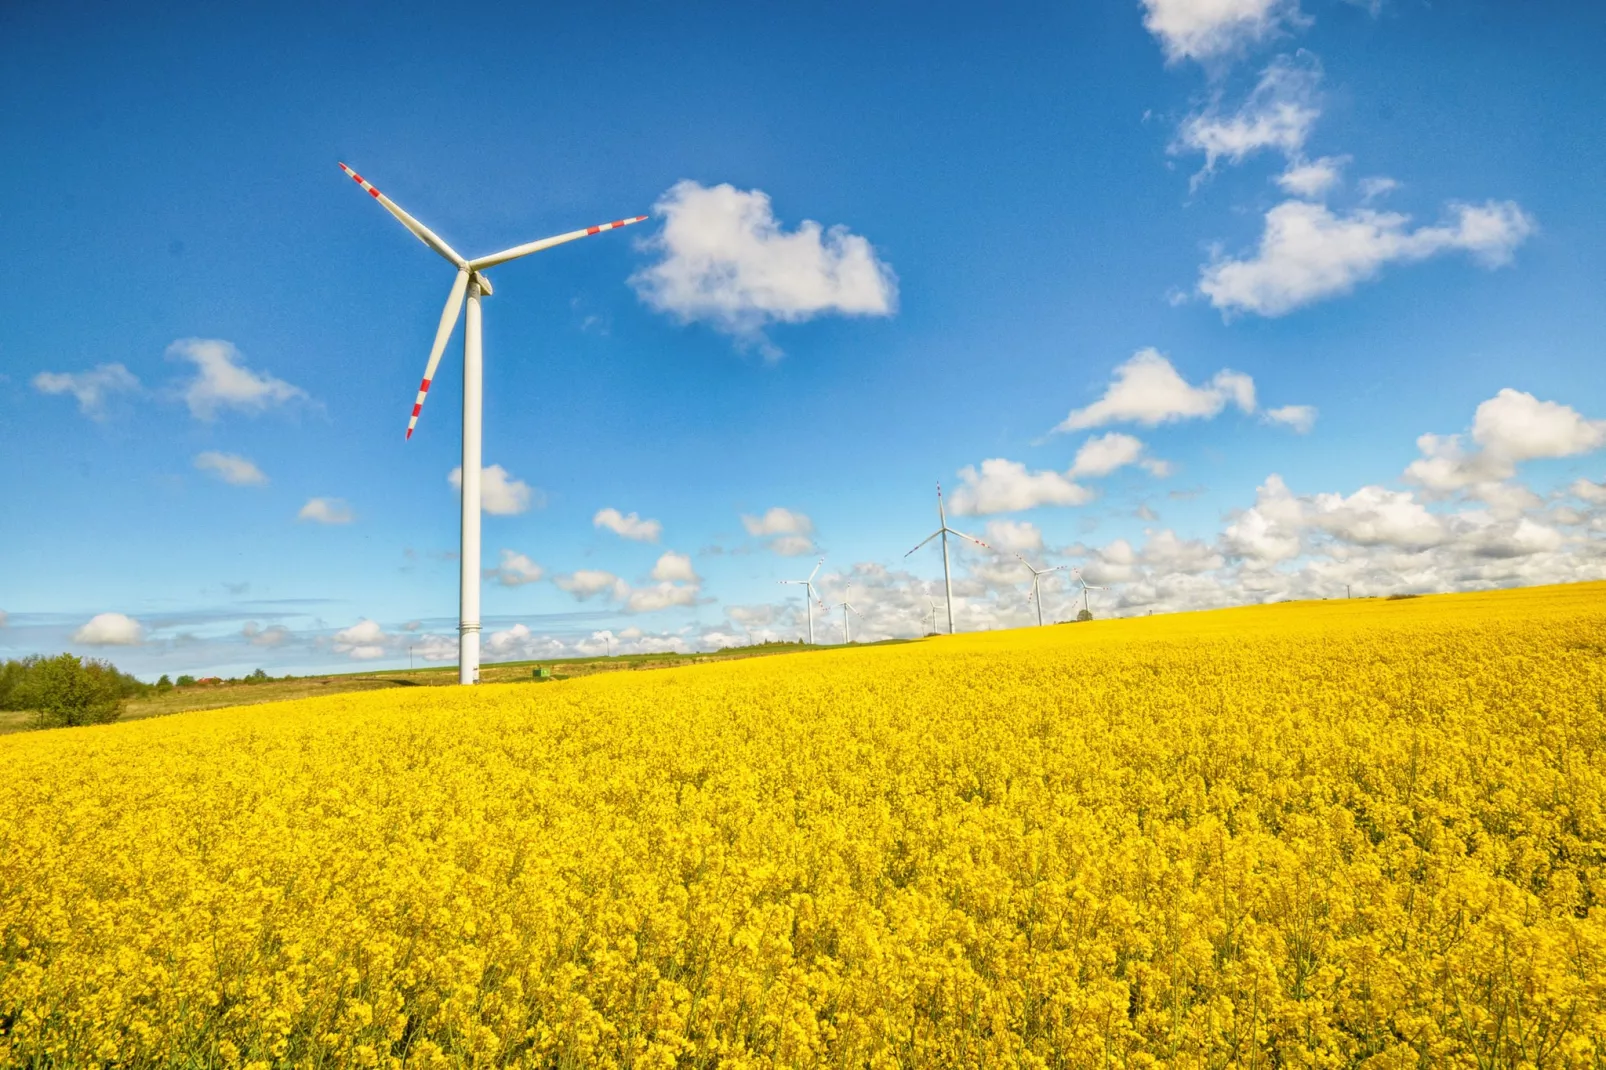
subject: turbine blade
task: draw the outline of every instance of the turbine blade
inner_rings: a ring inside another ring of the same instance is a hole
[[[817,563],[816,568],[810,573],[809,579],[811,582],[823,565],[823,557]]]
[[[459,268],[466,267],[466,261],[441,239],[384,195],[370,183],[342,162],[339,167],[367,192],[376,199],[399,221],[420,240]]]
[[[972,535],[949,528],[951,533],[975,543],[980,546],[989,550],[993,550],[994,548]]]
[[[406,438],[410,439],[416,426],[424,403],[446,345],[454,328],[464,302],[469,273],[465,267],[458,271],[450,290],[406,432]]]
[[[942,529],[937,530],[904,555],[906,557],[908,556],[942,534]]]
[[[482,270],[561,244],[606,231],[623,227],[646,220],[648,216],[638,216],[586,228],[520,245],[485,257],[478,258],[470,263],[470,267],[476,270]]]

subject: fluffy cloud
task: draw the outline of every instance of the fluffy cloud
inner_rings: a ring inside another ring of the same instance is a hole
[[[121,613],[110,612],[97,614],[73,633],[72,641],[91,646],[129,646],[142,644],[144,637],[144,629],[140,622]]]
[[[993,520],[987,522],[984,533],[987,542],[1006,551],[1018,553],[1041,550],[1043,546],[1042,532],[1029,521]]]
[[[896,308],[896,281],[890,267],[878,259],[869,241],[838,226],[827,229],[809,220],[788,234],[776,221],[768,195],[759,190],[741,191],[726,183],[709,188],[688,180],[677,183],[655,204],[655,212],[666,221],[662,233],[645,244],[660,256],[658,262],[635,274],[630,280],[645,303],[684,322],[703,321],[745,342],[759,344],[771,357],[780,355],[764,339],[763,328],[775,322],[798,322],[824,314],[887,316]]]
[[[104,420],[107,414],[106,404],[113,395],[136,392],[140,387],[139,380],[120,363],[108,363],[80,373],[41,372],[33,378],[32,384],[39,392],[51,395],[70,394],[76,398],[81,413],[95,420]]]
[[[298,519],[311,521],[324,524],[350,524],[355,518],[355,514],[349,505],[343,499],[333,498],[315,497],[308,500],[298,513]]]
[[[770,550],[781,556],[800,556],[814,553],[816,548],[812,535],[814,529],[811,519],[805,514],[780,507],[772,507],[760,516],[742,515],[741,520],[749,535],[765,539]]]
[[[1404,478],[1432,491],[1443,493],[1478,487],[1511,478],[1519,464],[1529,460],[1580,455],[1606,446],[1606,420],[1588,420],[1569,406],[1553,401],[1542,401],[1525,392],[1506,387],[1477,407],[1471,429],[1472,448],[1466,447],[1460,435],[1425,434],[1416,441],[1422,457],[1408,465]]]
[[[1158,39],[1169,63],[1187,59],[1205,61],[1231,55],[1250,45],[1272,37],[1285,27],[1296,27],[1304,22],[1296,0],[1143,0],[1145,28]]]
[[[652,578],[657,581],[699,583],[701,578],[696,574],[689,556],[673,551],[666,551],[657,561],[652,571]]]
[[[950,496],[951,509],[955,515],[987,514],[1025,510],[1047,505],[1064,506],[1080,505],[1092,500],[1093,492],[1059,473],[1052,471],[1030,472],[1023,463],[1000,458],[983,460],[979,470],[974,466],[967,466],[959,471],[961,484]]]
[[[1411,229],[1409,216],[1360,208],[1337,215],[1325,205],[1291,199],[1269,210],[1258,250],[1241,258],[1219,258],[1202,268],[1198,291],[1224,312],[1251,312],[1264,316],[1280,316],[1305,305],[1351,291],[1358,284],[1376,277],[1388,263],[1417,261],[1450,251],[1465,251],[1489,269],[1510,261],[1515,248],[1536,231],[1535,222],[1513,202],[1490,201],[1482,205],[1450,204],[1444,223]]]
[[[199,470],[212,473],[225,482],[237,486],[265,485],[268,481],[266,475],[251,461],[241,456],[214,451],[203,451],[194,458],[194,466]]]
[[[1088,407],[1072,411],[1053,431],[1058,432],[1091,428],[1113,423],[1130,422],[1148,426],[1188,419],[1214,417],[1231,402],[1247,414],[1256,408],[1255,388],[1250,376],[1228,370],[1219,371],[1207,384],[1196,386],[1187,383],[1166,358],[1153,348],[1144,348],[1114,370],[1114,380],[1100,399]]]
[[[543,569],[527,556],[509,549],[501,549],[499,565],[494,569],[486,570],[486,575],[494,577],[499,585],[506,587],[515,587],[537,582],[543,578]]]
[[[1256,505],[1237,514],[1223,531],[1222,546],[1229,555],[1265,563],[1273,563],[1294,558],[1299,554],[1302,546],[1300,533],[1303,522],[1303,507],[1289,490],[1280,476],[1273,474],[1257,489]]]
[[[1361,546],[1388,546],[1419,549],[1437,545],[1446,539],[1447,531],[1441,519],[1432,514],[1408,492],[1391,491],[1377,486],[1366,486],[1347,497],[1331,493],[1318,494],[1314,498],[1308,519],[1312,525],[1349,543]]]
[[[659,521],[650,519],[644,521],[634,511],[627,515],[612,507],[598,510],[593,519],[593,525],[597,528],[606,528],[627,539],[646,542],[657,542],[661,534],[661,525]]]
[[[1594,504],[1606,504],[1606,483],[1597,483],[1581,478],[1569,486],[1568,492],[1575,497]],[[0,613],[0,626],[4,621],[4,616]]]
[[[241,634],[251,645],[269,648],[275,648],[286,644],[291,636],[289,630],[282,625],[272,625],[265,628],[254,621],[248,621],[242,626]]]
[[[1295,160],[1275,181],[1284,191],[1294,196],[1313,200],[1321,198],[1341,181],[1342,168],[1351,160],[1348,156],[1336,157],[1328,156],[1311,161]]]
[[[1202,153],[1206,159],[1202,169],[1194,178],[1194,185],[1213,172],[1220,161],[1236,163],[1267,148],[1279,151],[1291,159],[1299,157],[1320,114],[1316,101],[1321,72],[1314,58],[1303,52],[1297,57],[1282,57],[1266,68],[1252,93],[1237,110],[1227,114],[1214,107],[1185,119],[1170,150],[1173,154]],[[1319,177],[1313,171],[1302,176],[1306,184],[1314,184]]]
[[[629,586],[626,582],[612,573],[602,570],[581,569],[569,574],[556,576],[553,581],[559,588],[572,594],[582,602],[600,594],[606,594],[620,601],[628,598]]]
[[[1072,479],[1104,476],[1123,467],[1136,464],[1141,466],[1157,478],[1169,475],[1172,469],[1168,462],[1146,457],[1144,444],[1135,437],[1117,432],[1110,432],[1103,435],[1088,439],[1078,450],[1067,476]]]
[[[660,582],[650,586],[631,589],[625,601],[625,607],[630,612],[653,612],[676,606],[687,606],[695,604],[699,591],[697,585]]]
[[[369,619],[362,619],[358,624],[336,632],[332,638],[333,650],[357,660],[372,660],[385,656],[387,644],[392,640],[379,624]]]
[[[527,511],[533,503],[538,509],[545,504],[544,495],[537,489],[514,477],[498,463],[481,468],[481,508],[483,513],[494,515],[516,515]],[[448,475],[449,484],[460,494],[462,487],[462,467],[457,465]]]
[[[245,366],[243,355],[228,341],[213,339],[187,338],[176,341],[167,348],[167,359],[188,361],[196,367],[196,376],[183,387],[183,397],[191,412],[198,420],[211,421],[225,408],[252,413],[307,396],[303,390],[269,374],[255,372]]]
[[[1316,407],[1308,405],[1288,405],[1266,410],[1262,415],[1262,419],[1268,423],[1289,427],[1297,433],[1304,434],[1313,429],[1318,415]]]

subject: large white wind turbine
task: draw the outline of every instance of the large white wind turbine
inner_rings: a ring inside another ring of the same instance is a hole
[[[863,616],[851,604],[848,600],[851,590],[851,583],[844,591],[844,601],[833,607],[843,609],[844,633],[844,644],[851,644],[851,637],[849,627],[849,612]]]
[[[1082,597],[1084,603],[1082,613],[1087,615],[1083,619],[1091,619],[1088,591],[1093,590],[1107,590],[1105,587],[1089,585],[1086,581],[1080,568],[1072,569],[1073,575],[1080,586]]]
[[[937,486],[937,502],[939,513],[940,527],[903,556],[906,558],[935,538],[941,537],[941,541],[946,595],[946,606],[950,635],[955,633],[952,591],[947,535],[951,534],[966,539],[986,549],[992,550],[990,546],[975,537],[951,528],[947,525],[940,482]]]
[[[1039,627],[1044,625],[1041,597],[1039,584],[1040,576],[1068,568],[1066,564],[1043,569],[1036,568],[1021,555],[1017,552],[1015,556],[1032,572],[1032,591],[1030,599],[1036,602]]]
[[[490,268],[563,243],[646,220],[646,216],[623,219],[538,240],[473,260],[467,260],[342,162],[340,168],[413,234],[458,269],[450,289],[405,435],[410,440],[442,354],[467,299],[464,351],[463,427],[462,431],[459,683],[478,683],[479,665],[481,557],[482,333],[480,300],[493,292],[483,272]]]
[[[801,585],[805,586],[805,599],[808,627],[808,643],[813,646],[814,640],[812,621],[812,610],[814,602],[819,600],[812,585],[812,581],[823,564],[823,557],[817,564],[806,580],[780,580],[781,584]],[[824,605],[821,600],[822,610]]]

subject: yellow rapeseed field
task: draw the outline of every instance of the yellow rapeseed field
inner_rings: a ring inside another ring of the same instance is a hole
[[[978,635],[525,685],[367,693],[0,739],[0,1064],[27,1066],[772,1066],[1603,1067],[1606,1059],[1606,583],[1479,595],[1296,604]]]

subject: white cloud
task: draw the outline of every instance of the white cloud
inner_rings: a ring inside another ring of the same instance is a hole
[[[556,576],[553,581],[559,588],[572,594],[581,601],[585,601],[599,594],[605,594],[620,600],[627,598],[629,593],[629,585],[623,580],[612,573],[607,571],[582,569],[569,574]]]
[[[541,567],[527,556],[509,549],[501,549],[499,565],[495,569],[487,570],[487,575],[493,576],[498,584],[505,587],[515,587],[537,582],[542,579],[544,573]]]
[[[741,520],[749,535],[767,539],[770,550],[781,556],[799,556],[813,553],[816,548],[812,535],[814,527],[810,518],[805,514],[781,507],[772,507],[760,516],[742,515]]]
[[[1271,563],[1291,559],[1299,554],[1302,545],[1300,532],[1303,522],[1303,508],[1278,475],[1273,474],[1258,488],[1255,506],[1238,514],[1224,530],[1222,541],[1224,547],[1230,555]]]
[[[1391,491],[1377,486],[1366,486],[1347,497],[1331,493],[1317,494],[1308,518],[1313,525],[1349,543],[1364,546],[1386,545],[1404,548],[1423,548],[1436,545],[1446,538],[1446,529],[1442,521],[1431,513],[1408,492]]]
[[[324,524],[349,524],[356,518],[350,506],[343,499],[333,498],[315,497],[308,500],[298,513],[298,518]]]
[[[650,519],[642,520],[637,513],[621,514],[619,510],[610,507],[598,510],[593,519],[593,526],[599,528],[606,528],[627,539],[646,542],[657,542],[661,534],[661,525],[659,521]]]
[[[303,390],[269,374],[255,372],[245,366],[243,356],[231,342],[215,339],[188,338],[175,341],[166,351],[168,359],[188,361],[196,366],[197,376],[183,387],[183,396],[191,412],[196,418],[207,421],[215,419],[221,409],[232,408],[247,412],[261,412],[272,406],[307,397]]]
[[[538,509],[545,505],[544,493],[514,477],[498,463],[481,468],[481,509],[483,513],[494,515],[515,515],[525,512],[533,505]],[[462,488],[462,469],[460,465],[453,468],[448,475],[449,484],[460,493]]]
[[[695,604],[699,591],[696,584],[685,585],[666,582],[660,582],[648,587],[631,589],[625,601],[627,610],[631,612],[653,612],[677,606],[687,606]]]
[[[1397,180],[1384,176],[1373,176],[1361,179],[1359,183],[1359,189],[1364,201],[1369,202],[1399,188],[1400,184]]]
[[[1025,510],[1047,505],[1070,506],[1085,504],[1093,498],[1092,492],[1055,471],[1029,472],[1023,463],[1000,458],[983,460],[979,470],[974,466],[967,466],[959,471],[961,485],[954,490],[950,500],[952,511],[957,515],[998,513]]]
[[[108,363],[80,373],[40,372],[33,378],[32,383],[39,392],[52,395],[71,394],[76,398],[81,413],[95,420],[104,420],[107,414],[105,405],[113,394],[136,392],[140,387],[139,380],[120,363]]]
[[[1126,466],[1142,463],[1146,469],[1156,476],[1169,475],[1170,468],[1165,462],[1144,458],[1145,445],[1135,437],[1116,431],[1089,439],[1079,448],[1067,477],[1073,479],[1087,477],[1101,477]]]
[[[1318,200],[1340,183],[1343,168],[1351,159],[1347,156],[1327,156],[1312,161],[1296,160],[1274,180],[1287,193],[1309,200]]]
[[[1281,57],[1264,70],[1254,90],[1238,109],[1226,115],[1215,106],[1185,118],[1169,151],[1174,154],[1193,152],[1205,154],[1205,165],[1192,181],[1194,186],[1211,174],[1222,160],[1235,164],[1267,148],[1279,151],[1291,159],[1299,157],[1321,112],[1316,101],[1321,75],[1320,65],[1306,52],[1296,57]]]
[[[1144,348],[1114,370],[1115,378],[1100,399],[1088,407],[1073,411],[1053,431],[1058,432],[1090,428],[1118,422],[1133,422],[1147,426],[1193,418],[1211,418],[1221,412],[1230,401],[1246,413],[1254,412],[1256,405],[1254,382],[1248,375],[1227,370],[1220,371],[1206,385],[1194,386],[1187,383],[1166,358],[1153,348]]]
[[[1043,546],[1042,532],[1033,524],[1026,521],[1000,520],[991,520],[986,523],[984,534],[987,542],[1004,550],[1018,553],[1041,550]]]
[[[358,624],[336,632],[332,640],[334,651],[357,660],[372,660],[384,656],[387,644],[391,641],[391,637],[385,633],[380,625],[369,619],[362,619]]]
[[[138,621],[121,613],[108,612],[96,615],[74,632],[71,638],[74,642],[92,646],[127,646],[138,645],[143,642],[144,628]]]
[[[1433,491],[1444,493],[1471,488],[1486,497],[1493,491],[1488,485],[1510,478],[1520,463],[1534,459],[1568,457],[1590,452],[1606,445],[1606,420],[1588,420],[1569,406],[1553,401],[1541,401],[1526,392],[1504,387],[1496,396],[1481,403],[1475,412],[1471,433],[1474,448],[1467,448],[1460,435],[1423,434],[1416,442],[1423,456],[1409,465],[1404,478]]]
[[[1305,23],[1296,0],[1143,0],[1145,28],[1159,40],[1169,62],[1191,59],[1198,61],[1216,59],[1238,52],[1247,46],[1271,38],[1285,27],[1296,27]]]
[[[1243,311],[1277,317],[1305,305],[1353,290],[1356,285],[1376,277],[1388,263],[1419,261],[1447,251],[1465,251],[1489,269],[1508,263],[1515,248],[1536,231],[1536,223],[1513,202],[1490,201],[1482,205],[1450,204],[1445,223],[1411,229],[1409,216],[1361,208],[1338,215],[1322,204],[1291,200],[1270,209],[1257,251],[1242,258],[1219,258],[1202,268],[1198,291],[1224,312]]]
[[[1317,408],[1309,405],[1286,405],[1276,408],[1265,410],[1262,417],[1266,422],[1286,426],[1300,434],[1305,434],[1313,429],[1318,415]]]
[[[284,645],[291,637],[289,630],[284,625],[272,625],[264,628],[254,621],[248,621],[242,626],[241,635],[255,646],[274,648]]]
[[[703,321],[747,343],[760,344],[769,356],[779,356],[763,337],[763,328],[775,322],[798,322],[824,314],[887,316],[896,309],[896,281],[890,267],[878,259],[869,241],[838,226],[827,229],[807,219],[788,234],[775,219],[769,197],[760,190],[741,191],[726,183],[709,188],[687,179],[674,185],[655,205],[655,213],[666,220],[661,234],[645,243],[661,257],[630,280],[645,303],[684,322]]]
[[[1597,483],[1581,478],[1569,486],[1568,491],[1572,496],[1594,504],[1606,504],[1606,483]],[[0,626],[4,623],[3,614],[0,614]]]
[[[265,485],[269,478],[251,461],[241,456],[214,451],[203,451],[194,458],[194,466],[201,471],[211,472],[227,483],[238,486]]]
[[[672,551],[666,551],[657,561],[652,571],[652,578],[657,581],[699,583],[701,578],[695,573],[690,556]]]

